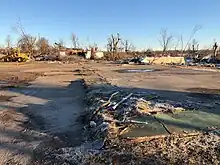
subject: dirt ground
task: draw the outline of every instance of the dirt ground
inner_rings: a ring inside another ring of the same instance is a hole
[[[72,65],[52,64],[46,64],[42,63],[40,64],[28,64],[24,65],[6,64],[0,64],[0,81],[3,82],[0,94],[0,102],[2,131],[1,146],[2,161],[0,164],[3,164],[15,162],[18,164],[30,164],[34,157],[35,157],[34,152],[44,141],[52,140],[47,136],[58,137],[60,141],[65,142],[65,146],[70,146],[78,145],[83,141],[82,135],[83,126],[77,120],[84,111],[85,106],[84,101],[85,91],[82,83],[81,76],[75,76],[72,71],[81,67],[76,64]],[[19,148],[16,150],[11,150],[11,148]],[[13,158],[12,155],[18,156]]]
[[[178,68],[170,66],[124,65],[106,63],[106,62],[80,62],[69,64],[54,62],[56,63],[39,63],[26,63],[22,64],[12,63],[0,63],[0,129],[1,133],[0,158],[0,164],[32,164],[37,162],[42,163],[39,159],[43,159],[43,155],[39,154],[41,149],[48,145],[54,149],[71,146],[78,146],[84,142],[83,128],[84,126],[79,119],[84,114],[87,107],[85,100],[86,90],[83,85],[83,80],[89,81],[98,76],[101,80],[103,79],[110,84],[125,90],[138,91],[153,91],[165,98],[170,100],[182,102],[190,98],[193,103],[198,103],[204,112],[212,113],[220,117],[220,109],[219,99],[213,96],[219,96],[220,92],[220,71],[215,71],[193,70],[189,68]],[[142,73],[132,72],[127,72],[127,70],[141,69]],[[143,72],[143,69],[152,69],[155,71],[149,72]],[[80,70],[87,70],[87,73],[80,73]]]

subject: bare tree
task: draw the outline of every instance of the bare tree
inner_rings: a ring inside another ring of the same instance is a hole
[[[183,52],[186,50],[190,43],[192,39],[197,32],[199,30],[203,27],[199,25],[196,25],[193,29],[191,34],[189,38],[187,43],[186,44],[184,49]]]
[[[78,48],[79,46],[79,41],[77,36],[73,33],[71,35],[71,39],[73,46],[73,48]]]
[[[174,48],[176,49],[174,50],[180,50],[182,52],[183,51],[184,43],[183,39],[183,35],[181,33],[181,35],[177,37],[176,43]]]
[[[190,53],[191,49],[191,43],[189,43],[188,46],[188,50]]]
[[[65,46],[65,44],[63,39],[59,39],[59,44],[63,49]]]
[[[120,46],[121,39],[119,33],[116,34],[118,35],[113,35],[112,33],[111,37],[108,38],[108,41],[107,48],[109,52],[114,53],[118,52],[118,50]]]
[[[178,48],[180,43],[180,38],[177,38],[176,42],[175,47],[174,46],[175,51],[179,49]]]
[[[17,43],[17,47],[19,47],[23,52],[30,53],[32,56],[33,54],[33,52],[35,47],[36,41],[36,37],[34,37],[30,35],[27,35],[23,36],[19,39]]]
[[[122,42],[123,48],[126,53],[130,52],[135,50],[135,49],[134,45],[130,42],[128,41],[130,40],[126,40]]]
[[[34,49],[36,42],[36,37],[34,37],[26,33],[24,28],[22,24],[20,19],[19,19],[16,26],[12,28],[14,29],[13,30],[19,34],[20,35],[20,39],[18,40],[17,45],[22,51],[30,53],[32,56],[33,54]]]
[[[36,46],[40,54],[49,54],[50,48],[49,42],[46,38],[42,37],[39,37],[39,38],[36,43]]]
[[[63,40],[61,39],[60,38],[58,44],[56,41],[55,44],[58,48],[59,49],[65,48],[65,44]]]
[[[214,58],[216,58],[218,49],[218,45],[216,41],[215,40],[213,47],[214,54]]]
[[[192,42],[191,46],[192,44],[192,48],[193,52],[198,51],[199,47],[199,44],[197,40],[195,39],[193,39]]]
[[[159,42],[163,50],[163,52],[167,51],[167,50],[169,47],[173,39],[173,36],[169,35],[167,31],[167,29],[162,29],[160,33],[160,37]]]
[[[7,48],[11,48],[12,45],[11,40],[11,36],[9,34],[6,38],[6,46]]]
[[[181,47],[181,52],[183,52],[184,44],[183,36],[182,33],[180,37]]]
[[[7,55],[11,54],[11,48],[12,44],[11,43],[11,38],[9,34],[8,37],[7,35],[5,42],[6,40],[6,47],[5,52]]]
[[[125,52],[128,52],[130,49],[130,44],[128,40],[125,40],[123,44],[124,46]]]

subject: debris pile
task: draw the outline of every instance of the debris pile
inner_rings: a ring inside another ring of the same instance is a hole
[[[199,131],[185,131],[184,129],[174,129],[169,123],[163,122],[171,116],[178,121],[175,126],[191,126],[194,128],[199,128],[198,125],[192,125],[191,119],[196,124],[195,116],[200,115],[199,111],[193,114],[195,109],[199,110],[202,103],[196,104],[187,100],[183,102],[179,102],[168,100],[158,94],[151,91],[145,92],[138,92],[134,90],[129,90],[108,84],[104,78],[99,75],[92,78],[92,73],[97,71],[85,69],[83,70],[77,70],[74,72],[79,72],[84,78],[84,84],[87,89],[86,98],[88,106],[87,113],[84,119],[87,124],[84,128],[86,133],[87,140],[84,144],[78,147],[68,147],[47,153],[49,161],[54,160],[54,163],[61,164],[149,164],[220,164],[220,137],[215,127],[210,127],[210,131],[203,132]],[[187,119],[187,123],[181,119],[183,115]],[[209,117],[204,113],[205,118],[208,119]],[[188,118],[192,113],[194,117]],[[214,114],[209,118],[215,118]],[[218,126],[217,117],[215,120]],[[175,131],[180,130],[180,132]]]
[[[112,164],[133,164],[150,162],[153,164],[158,164],[177,163],[181,160],[182,164],[196,162],[205,163],[218,164],[220,160],[220,137],[212,132],[208,132],[204,133],[197,131],[177,133],[170,131],[167,127],[157,116],[159,114],[174,114],[183,112],[198,108],[186,102],[184,103],[176,102],[168,100],[162,100],[158,94],[151,92],[146,93],[141,93],[126,91],[119,88],[106,85],[98,88],[89,88],[87,94],[87,98],[90,116],[89,115],[88,125],[84,128],[91,133],[89,140],[93,140],[98,141],[99,147],[95,147],[95,154],[90,155],[86,158],[87,162]],[[124,136],[126,133],[131,132],[136,129],[155,124],[155,123],[150,120],[140,120],[141,117],[146,117],[146,115],[150,117],[161,125],[166,131],[166,133],[149,136],[138,136],[132,137]],[[204,154],[206,156],[203,160]],[[183,150],[179,148],[185,148]]]
[[[142,116],[152,116],[158,113],[174,113],[178,111],[184,111],[185,109],[178,104],[171,102],[167,103],[163,100],[159,100],[158,95],[152,92],[146,93],[130,93],[127,91],[120,91],[116,88],[111,90],[104,87],[96,90],[94,89],[87,93],[87,100],[89,100],[88,104],[91,105],[90,110],[91,113],[90,118],[89,126],[93,133],[91,137],[98,137],[94,135],[103,134],[106,136],[106,129],[109,136],[116,137],[123,134],[133,127],[137,127],[149,124],[145,121],[136,120]]]

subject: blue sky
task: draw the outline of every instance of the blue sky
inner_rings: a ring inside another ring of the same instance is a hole
[[[35,35],[39,34],[48,38],[52,42],[62,39],[68,44],[70,43],[70,36],[73,31],[84,45],[95,42],[101,47],[105,46],[107,37],[112,33],[120,33],[123,39],[127,39],[133,42],[137,48],[159,48],[158,38],[161,28],[167,28],[172,35],[177,36],[183,34],[184,40],[188,39],[195,25],[202,25],[202,28],[195,36],[202,46],[213,44],[213,38],[220,42],[220,0],[109,0],[111,1],[103,0],[32,0],[1,0],[0,19],[0,45],[4,44],[7,35],[11,35],[13,41],[16,41],[16,34],[12,31],[12,27],[16,25],[18,18],[20,18],[23,25],[28,33]]]

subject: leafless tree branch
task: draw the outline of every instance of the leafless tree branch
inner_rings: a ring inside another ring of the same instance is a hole
[[[122,42],[123,48],[124,46],[124,51],[127,52],[129,52],[134,51],[135,47],[134,46],[131,42],[128,41],[130,40],[125,40]]]
[[[192,39],[197,32],[197,31],[201,29],[203,27],[200,25],[196,25],[193,29],[191,34],[189,38],[187,43],[186,44],[184,49],[183,52],[186,50],[190,43]]]
[[[20,18],[19,18],[16,26],[13,27],[13,30],[20,35],[20,39],[18,40],[17,45],[22,51],[30,53],[32,56],[33,54],[34,48],[36,43],[36,39],[37,41],[36,37],[34,37],[26,33],[24,28],[21,22]]]
[[[50,50],[50,48],[49,41],[45,38],[43,37],[39,37],[39,38],[36,43],[36,46],[39,54],[49,54]]]
[[[108,38],[108,42],[107,47],[109,52],[114,53],[118,52],[119,48],[120,43],[121,45],[120,41],[121,43],[121,38],[119,33],[116,34],[118,35],[113,35],[112,33],[111,37]]]
[[[78,37],[74,34],[76,33],[72,33],[71,35],[71,39],[73,46],[73,48],[78,48],[79,46],[79,42]]]
[[[169,35],[167,31],[167,29],[162,29],[160,33],[160,37],[159,42],[163,50],[163,52],[166,52],[170,45],[173,39],[173,36]]]
[[[65,48],[65,44],[63,40],[61,39],[60,38],[58,44],[56,41],[55,44],[58,48],[59,49]]]
[[[12,45],[11,40],[11,36],[9,34],[6,38],[6,46],[7,48],[11,48]]]
[[[192,49],[194,53],[197,49],[198,51],[199,45],[199,44],[197,40],[195,39],[193,39],[192,42],[191,46],[192,44]]]

